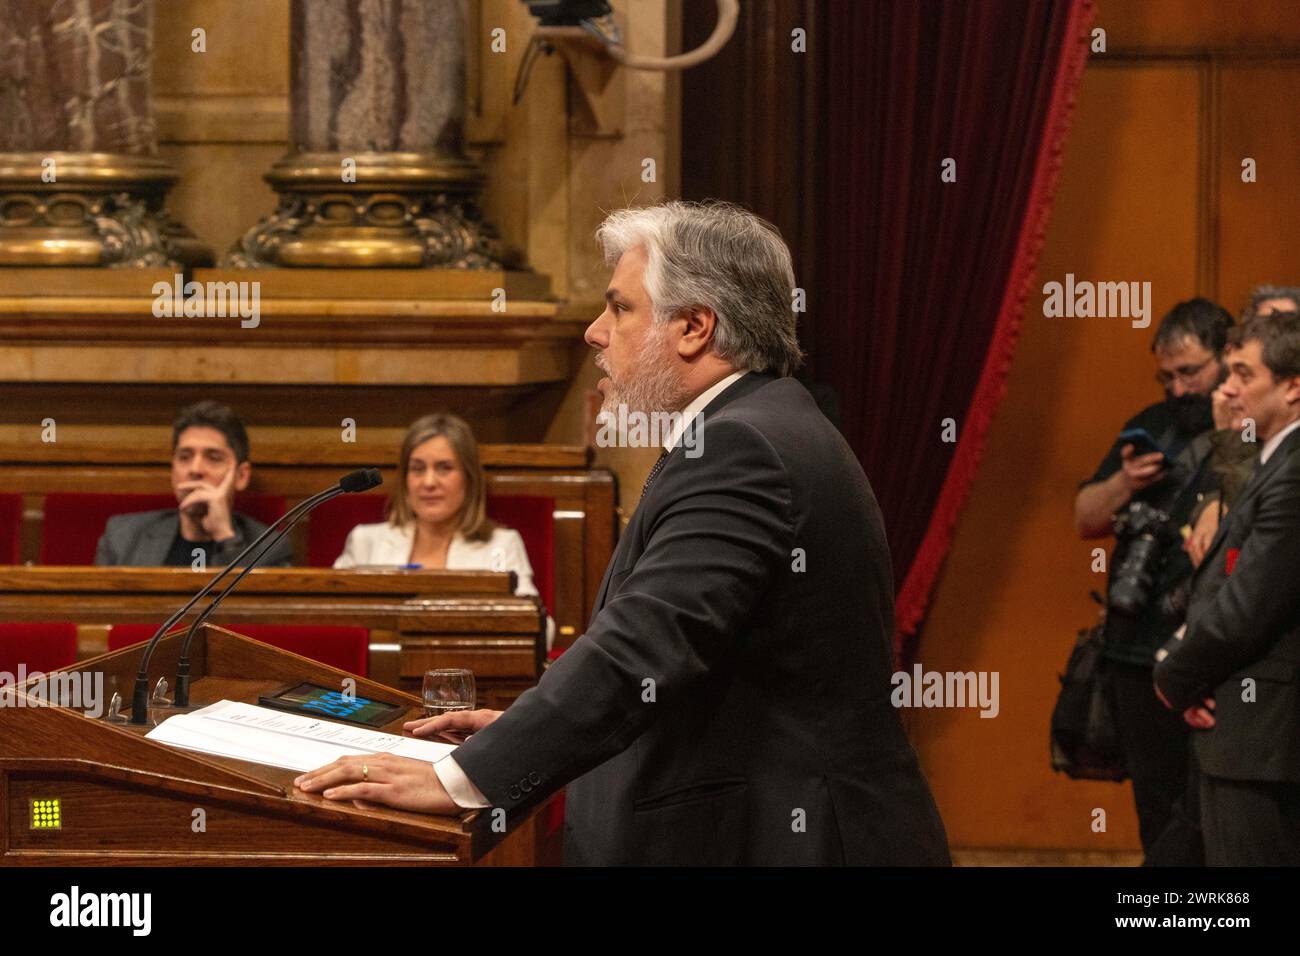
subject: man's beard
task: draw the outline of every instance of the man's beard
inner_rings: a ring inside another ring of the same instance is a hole
[[[1194,435],[1214,427],[1212,399],[1208,396],[1195,394],[1187,394],[1180,396],[1168,396],[1166,401],[1179,430],[1183,434]]]
[[[667,326],[655,323],[651,328],[638,353],[628,365],[628,372],[621,383],[616,385],[611,375],[600,412],[616,415],[620,405],[625,405],[628,411],[645,413],[681,411],[691,398],[679,370],[673,367],[667,354]],[[597,365],[608,372],[599,360]]]

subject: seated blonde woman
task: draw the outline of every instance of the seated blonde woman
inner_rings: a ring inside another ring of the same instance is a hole
[[[430,569],[513,571],[516,575],[516,595],[537,596],[532,570],[522,538],[517,531],[495,525],[486,515],[486,483],[472,431],[462,419],[448,413],[424,416],[410,426],[401,447],[398,478],[388,504],[386,522],[356,526],[348,535],[343,552],[333,564],[337,570],[365,566],[417,566]]]

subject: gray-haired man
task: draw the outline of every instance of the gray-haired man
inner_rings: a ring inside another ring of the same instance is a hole
[[[944,827],[891,699],[893,620],[891,562],[876,501],[852,451],[791,373],[800,361],[790,297],[795,284],[788,250],[774,227],[736,206],[674,203],[613,213],[597,232],[607,261],[615,266],[604,310],[585,333],[606,376],[599,384],[608,411],[626,403],[634,413],[680,413],[707,433],[703,454],[690,458],[675,428],[609,565],[587,632],[507,711],[471,711],[411,723],[421,737],[453,729],[474,735],[435,766],[391,757],[347,758],[298,778],[298,786],[333,799],[359,799],[432,812],[494,806],[515,819],[567,784],[565,859],[570,864],[947,864]]]

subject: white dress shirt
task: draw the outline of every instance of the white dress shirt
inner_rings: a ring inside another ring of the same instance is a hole
[[[1300,418],[1285,427],[1271,438],[1264,446],[1260,454],[1260,466],[1262,467],[1272,455],[1288,434],[1300,427]]]
[[[434,770],[451,799],[459,806],[466,809],[485,808],[491,805],[450,755],[434,763]],[[671,451],[691,423],[714,398],[746,373],[741,371],[729,375],[703,392],[686,406],[681,417],[670,430],[663,446],[666,451]],[[696,441],[702,440],[702,433],[697,433]]]
[[[746,371],[739,371],[729,375],[704,391],[685,407],[680,420],[669,430],[663,445],[665,451],[670,451],[685,432],[691,423],[707,406],[715,398],[728,387],[745,375]],[[702,441],[702,433],[696,436],[696,441]]]

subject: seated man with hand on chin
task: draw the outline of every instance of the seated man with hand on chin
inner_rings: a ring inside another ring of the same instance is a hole
[[[110,518],[98,543],[95,562],[99,566],[156,566],[191,567],[202,552],[205,567],[224,567],[265,530],[264,524],[233,509],[236,494],[247,489],[251,479],[248,436],[242,423],[228,406],[205,400],[182,410],[173,425],[171,482],[178,508],[118,515]],[[289,566],[293,554],[288,540],[280,539],[261,563],[265,566]]]

